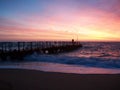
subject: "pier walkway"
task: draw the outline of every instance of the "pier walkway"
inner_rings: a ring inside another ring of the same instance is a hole
[[[72,41],[73,42],[67,41],[43,41],[37,42],[38,41],[34,42],[0,42],[0,60],[16,60],[20,59],[22,60],[24,56],[32,54],[34,52],[36,52],[42,54],[55,54],[64,52],[68,52],[79,48],[82,47],[82,46],[80,42],[76,42]]]

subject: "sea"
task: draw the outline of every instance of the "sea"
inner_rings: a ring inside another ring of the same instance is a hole
[[[18,62],[14,62],[8,61],[4,62],[0,62],[0,68],[20,69],[38,70],[46,72],[54,72],[67,73],[84,74],[120,74],[120,42],[82,42],[80,43],[84,46],[83,47],[73,51],[69,52],[62,53],[50,54],[42,54],[35,52],[32,53],[34,54],[29,55],[25,57],[24,56],[24,61]]]

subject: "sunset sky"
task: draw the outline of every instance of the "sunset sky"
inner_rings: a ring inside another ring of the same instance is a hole
[[[0,0],[0,41],[26,41],[51,40],[71,40],[73,37],[76,41],[77,37],[79,41],[120,41],[120,0]]]

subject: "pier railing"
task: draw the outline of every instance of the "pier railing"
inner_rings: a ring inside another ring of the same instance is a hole
[[[16,51],[31,50],[37,49],[50,48],[54,46],[55,47],[57,47],[69,45],[79,45],[82,43],[78,42],[76,42],[72,43],[74,42],[71,42],[67,41],[69,42],[65,41],[57,41],[59,42],[55,41],[53,42],[47,41],[43,41],[39,42],[0,42],[0,52],[7,52],[16,50]]]

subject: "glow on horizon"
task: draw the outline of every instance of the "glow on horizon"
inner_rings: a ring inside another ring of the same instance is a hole
[[[120,2],[117,0],[96,0],[98,1],[93,0],[87,1],[89,0],[60,0],[62,1],[56,0],[44,0],[46,1],[40,0],[35,0],[35,2],[32,0],[25,0],[27,1],[22,0],[18,2],[17,0],[13,0],[10,2],[14,2],[9,4],[9,0],[2,0],[2,6],[0,6],[3,10],[0,9],[0,41],[31,41],[36,40],[34,41],[43,40],[71,40],[73,37],[76,41],[77,37],[79,41],[120,41],[120,30],[119,25],[120,27],[119,6]],[[19,4],[18,8],[13,9],[15,4]],[[28,5],[27,7],[26,3],[30,4],[30,6]],[[22,10],[21,6],[22,4],[23,5]],[[26,9],[27,10],[29,11],[27,13]],[[35,7],[31,7],[31,5],[33,6]],[[25,4],[24,6],[23,1]],[[34,2],[33,4],[31,3]]]

